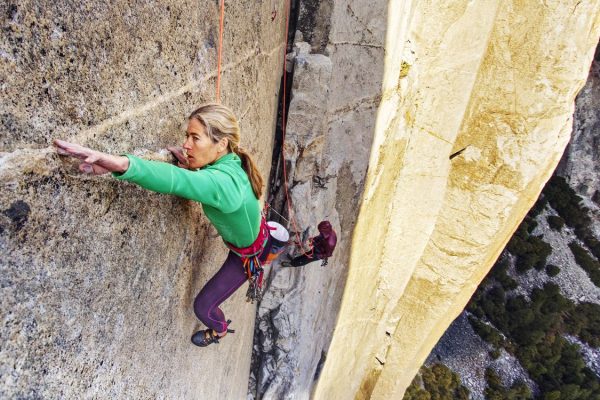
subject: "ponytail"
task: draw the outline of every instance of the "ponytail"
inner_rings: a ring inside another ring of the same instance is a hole
[[[249,154],[245,151],[239,147],[232,150],[240,157],[242,163],[242,167],[245,171],[248,176],[250,182],[252,186],[253,191],[257,199],[261,198],[264,184],[263,179],[256,165]]]

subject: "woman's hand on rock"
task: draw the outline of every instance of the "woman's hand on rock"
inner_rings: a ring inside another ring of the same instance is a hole
[[[52,142],[56,148],[58,154],[77,158],[84,161],[79,166],[79,170],[85,173],[97,175],[105,174],[109,172],[125,172],[129,166],[129,161],[127,157],[121,156],[115,156],[97,151],[91,149],[77,144],[56,139]]]
[[[167,147],[167,148],[173,155],[177,160],[177,165],[178,167],[188,169],[189,167],[187,158],[182,147],[176,146],[169,146],[171,147]]]

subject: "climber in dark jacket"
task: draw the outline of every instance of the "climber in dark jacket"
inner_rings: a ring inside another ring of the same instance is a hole
[[[281,266],[288,267],[299,267],[318,260],[322,260],[322,264],[323,266],[327,265],[327,259],[332,256],[332,255],[337,243],[337,236],[329,221],[321,221],[318,226],[319,234],[311,239],[312,245],[312,249],[294,258],[288,262],[283,262]]]

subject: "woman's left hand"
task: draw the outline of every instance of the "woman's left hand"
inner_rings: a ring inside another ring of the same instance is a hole
[[[189,169],[188,160],[186,156],[185,155],[183,147],[173,146],[169,146],[171,147],[167,147],[167,148],[173,155],[177,160],[177,166],[181,168],[188,169]]]
[[[127,157],[121,156],[115,156],[97,151],[77,144],[56,139],[52,142],[57,149],[57,153],[61,155],[71,156],[84,161],[78,166],[81,172],[97,175],[105,174],[109,172],[125,172],[129,166],[129,161]]]

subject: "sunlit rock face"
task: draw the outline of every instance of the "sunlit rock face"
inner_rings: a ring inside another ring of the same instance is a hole
[[[192,346],[188,338],[199,326],[191,308],[194,296],[225,259],[225,248],[203,217],[199,205],[170,196],[155,194],[108,177],[80,176],[70,161],[58,157],[49,146],[53,138],[61,138],[113,153],[148,151],[165,160],[159,149],[183,141],[182,125],[191,111],[202,102],[214,100],[220,13],[216,1],[155,1],[117,2],[7,1],[0,4],[0,15],[3,33],[0,48],[1,114],[0,153],[0,318],[0,398],[153,398],[176,399],[213,398],[239,399],[246,396],[255,308],[245,302],[243,289],[223,305],[237,332],[205,350]],[[283,50],[285,24],[283,7],[268,2],[238,1],[226,3],[221,97],[240,117],[244,146],[253,153],[264,175],[268,174]]]
[[[382,96],[362,203],[352,241],[348,279],[332,342],[314,396],[319,399],[342,398],[400,399],[406,387],[447,326],[458,315],[553,172],[570,137],[575,96],[585,82],[600,32],[600,2],[482,2],[392,2],[389,6]]]

